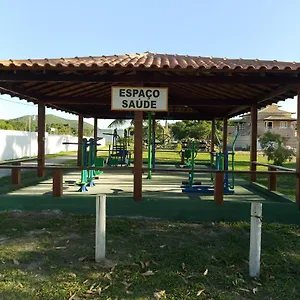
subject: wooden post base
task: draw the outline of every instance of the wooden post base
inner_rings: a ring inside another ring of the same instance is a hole
[[[56,170],[55,169],[53,176],[53,194],[52,192],[53,197],[61,197],[63,194],[63,170],[58,170],[60,169]]]
[[[220,172],[216,172],[215,176],[214,189],[214,199],[218,205],[220,205],[224,203],[224,198],[223,200],[224,192],[224,173]]]
[[[13,168],[11,172],[12,180],[12,184],[17,185],[19,187],[21,187],[21,169],[19,168]],[[21,164],[21,162],[16,162],[12,164],[15,165],[20,166]]]
[[[269,191],[276,191],[277,189],[277,174],[269,174],[268,187]],[[269,167],[268,171],[276,171],[276,168],[270,167]]]

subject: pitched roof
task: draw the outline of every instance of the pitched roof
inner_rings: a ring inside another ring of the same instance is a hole
[[[294,114],[294,113],[282,110],[283,109],[279,109],[279,106],[275,104],[271,104],[273,105],[269,105],[264,108],[260,109],[258,113],[268,113],[272,114],[272,113],[284,115],[285,114]]]
[[[41,101],[49,107],[89,117],[106,118],[132,118],[131,114],[125,111],[111,111],[111,87],[115,85],[134,86],[139,85],[168,87],[169,99],[169,112],[157,113],[156,118],[191,119],[210,119],[236,116],[249,111],[249,107],[256,102],[258,108],[298,95],[297,86],[300,82],[300,63],[290,62],[267,61],[255,59],[234,59],[181,55],[145,53],[129,54],[105,56],[46,59],[8,60],[0,61],[0,94],[8,94],[37,104]]]
[[[291,117],[281,116],[269,116],[263,119],[266,120],[275,120],[290,121],[296,121],[296,119]]]
[[[194,69],[221,70],[231,69],[232,70],[258,70],[262,71],[271,70],[278,70],[293,71],[300,70],[300,62],[282,62],[275,60],[243,59],[234,59],[210,57],[194,56],[184,55],[160,54],[148,52],[143,52],[145,53],[126,54],[107,56],[91,56],[85,57],[63,58],[50,59],[46,58],[42,59],[12,60],[0,60],[0,68],[16,67],[25,68],[56,67],[54,68],[107,68],[111,67],[130,68],[147,68]]]

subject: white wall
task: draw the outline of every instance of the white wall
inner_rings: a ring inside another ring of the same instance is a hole
[[[112,144],[113,140],[113,138],[112,133],[113,135],[114,130],[113,128],[101,129],[98,128],[98,134],[97,132],[98,137],[103,138],[105,139],[107,143]],[[122,137],[124,136],[124,129],[117,129],[117,133]],[[112,135],[108,135],[107,135],[104,133],[108,133]]]
[[[235,148],[237,150],[241,149],[245,150],[249,150],[250,149],[251,139],[250,135],[239,135],[236,141]],[[261,151],[261,146],[258,140],[257,141],[257,150],[260,151]],[[233,138],[228,144],[228,146],[232,146],[233,140]]]
[[[18,131],[12,130],[0,130],[0,161],[4,160],[20,158],[30,156],[37,156],[37,133],[35,132]],[[50,135],[46,132],[45,139],[45,154],[51,154],[58,153],[62,151],[77,151],[77,145],[64,145],[63,142],[70,142],[77,143],[77,137],[72,136],[68,135]],[[105,139],[98,141],[98,144],[105,145]]]

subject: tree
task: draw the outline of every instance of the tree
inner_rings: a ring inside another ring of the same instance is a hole
[[[130,121],[131,126],[133,124],[133,120],[119,119],[115,119],[115,120],[111,122],[108,126],[108,128],[117,128],[125,125]]]
[[[164,127],[159,121],[160,120],[152,120],[152,122],[155,122],[155,142],[162,146],[167,146],[170,142],[171,136],[170,131],[169,129]],[[149,124],[148,120],[145,120],[143,123],[143,141],[149,142],[148,141],[148,132]]]
[[[209,137],[211,130],[211,126],[209,122],[205,121],[195,121],[186,120],[178,122],[177,122],[171,125],[170,126],[171,132],[176,140],[181,140],[189,138],[193,138],[199,140],[203,139],[207,140]]]
[[[13,124],[12,126],[8,121],[2,120],[0,120],[0,129],[9,130],[14,130]]]
[[[282,166],[284,162],[288,160],[290,161],[295,155],[294,151],[292,149],[288,149],[284,144],[284,140],[282,136],[278,134],[270,132],[266,132],[259,140],[260,143],[264,153],[267,157],[268,161],[273,161],[275,165]]]

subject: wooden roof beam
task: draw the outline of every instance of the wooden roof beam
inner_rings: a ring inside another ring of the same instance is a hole
[[[258,99],[257,99],[259,104],[260,103],[267,100],[280,96],[285,93],[291,91],[295,91],[295,96],[297,92],[297,86],[292,84],[288,84],[286,85],[280,86],[280,87],[275,89],[266,95]]]
[[[228,119],[229,118],[233,116],[237,116],[235,115],[241,114],[246,110],[247,112],[247,110],[249,111],[250,110],[249,106],[245,105],[243,106],[239,106],[235,108],[230,110],[226,115],[228,115]]]
[[[40,73],[39,74],[26,71],[17,71],[14,73],[6,71],[0,71],[0,82],[24,82],[33,81],[40,82],[38,81],[47,82],[89,82],[94,83],[98,82],[117,83],[137,83],[142,82],[146,84],[149,83],[178,83],[187,84],[191,83],[200,84],[260,84],[300,84],[300,79],[295,72],[283,73],[279,75],[256,76],[252,75],[238,76],[223,76],[223,74],[212,76],[195,76],[194,74],[181,76],[175,75],[165,75],[156,73],[154,74],[149,71],[133,75],[95,75],[83,74],[79,75],[71,74],[64,74],[60,75],[54,72]]]
[[[30,93],[26,91],[21,88],[17,87],[15,87],[13,83],[9,83],[3,84],[0,83],[0,94],[6,94],[11,96],[12,97],[17,97],[21,99],[26,99],[24,100],[30,101],[36,103],[38,100],[38,95],[37,95],[34,93]]]
[[[292,84],[288,84],[286,85],[280,86],[280,87],[273,90],[273,91],[258,99],[253,100],[257,102],[257,103],[262,105],[262,102],[266,101],[279,96],[287,92],[295,90],[296,93],[296,86]],[[229,116],[233,116],[238,114],[241,113],[241,114],[245,112],[245,110],[250,110],[250,107],[246,106],[241,106],[243,107],[238,107],[231,110],[228,113]]]
[[[256,102],[250,99],[212,99],[208,98],[204,99],[197,99],[191,98],[193,99],[179,98],[175,98],[170,95],[169,104],[170,106],[174,105],[191,106],[217,106],[222,105],[222,106],[226,105],[230,106],[231,105],[250,105]],[[110,96],[109,98],[95,97],[43,97],[39,99],[45,103],[62,104],[70,104],[87,105],[91,104],[104,105],[110,105],[111,101]]]

